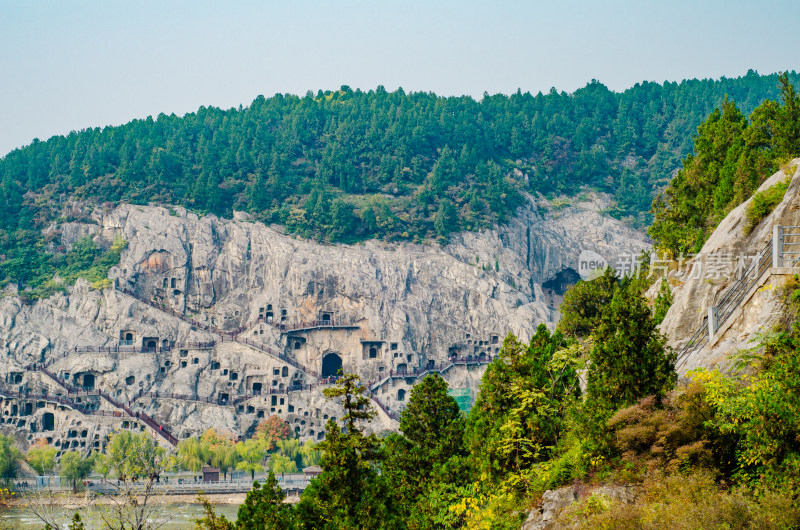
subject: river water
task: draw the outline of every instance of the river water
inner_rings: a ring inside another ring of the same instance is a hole
[[[35,529],[40,530],[45,526],[33,513],[29,508],[21,507],[14,507],[0,518],[0,524],[4,528],[23,529],[30,530]],[[176,507],[169,514],[169,520],[163,528],[169,530],[181,530],[194,528],[193,519],[202,516],[202,506],[198,504],[176,505]],[[238,505],[227,504],[215,505],[215,511],[219,514],[224,514],[230,521],[235,521]],[[74,510],[64,509],[63,513],[66,521],[72,517]],[[167,510],[171,510],[168,505]]]

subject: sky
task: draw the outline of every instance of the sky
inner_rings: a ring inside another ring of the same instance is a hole
[[[368,90],[382,84],[387,90],[432,91],[442,95],[471,95],[479,99],[483,93],[546,92],[553,87],[570,93],[595,78],[618,92],[640,82],[741,76],[751,68],[763,73],[800,69],[800,45],[788,22],[800,20],[800,0],[658,0],[440,1],[314,1],[308,0],[207,2],[200,0],[75,1],[0,0],[0,156],[31,141],[84,128],[118,124],[160,113],[183,115],[203,105],[227,108],[248,104],[257,96],[334,89],[343,85]]]

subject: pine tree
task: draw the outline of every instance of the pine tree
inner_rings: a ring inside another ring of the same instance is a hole
[[[588,376],[588,399],[612,410],[635,403],[641,398],[652,395],[662,399],[675,383],[677,377],[674,368],[676,357],[673,351],[665,347],[666,338],[658,333],[655,321],[637,282],[629,282],[617,290],[609,303],[601,308],[598,323],[592,334],[593,339]]]
[[[436,373],[425,377],[421,383],[412,388],[408,405],[401,415],[400,424],[401,434],[391,434],[385,441],[385,458],[382,469],[396,503],[407,510],[412,508],[425,493],[434,487],[436,483],[447,482],[457,486],[466,479],[457,460],[467,454],[464,444],[465,420],[454,398],[447,393],[448,383]],[[410,515],[405,511],[404,516]]]
[[[241,530],[287,530],[293,526],[293,512],[292,505],[284,503],[285,493],[281,490],[273,473],[270,472],[263,486],[255,480],[252,490],[248,492],[245,501],[239,508],[237,514],[236,529]]]
[[[322,472],[303,493],[297,508],[299,527],[310,530],[350,528],[361,528],[365,529],[386,527],[388,515],[386,489],[376,467],[380,459],[378,438],[373,434],[364,435],[358,424],[376,416],[358,376],[354,374],[343,374],[336,387],[323,389],[328,399],[339,399],[345,413],[342,417],[343,429],[331,418],[326,427],[326,438],[318,446],[323,452],[321,462]]]

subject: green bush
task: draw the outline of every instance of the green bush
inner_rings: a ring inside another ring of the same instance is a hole
[[[700,473],[687,476],[679,475],[652,478],[647,481],[633,504],[611,501],[590,496],[563,512],[562,518],[571,521],[574,527],[592,529],[659,530],[712,528],[725,529],[781,529],[796,528],[800,521],[800,509],[788,494],[770,494],[760,498],[753,497],[737,490],[727,491],[719,489],[712,475]]]
[[[104,251],[89,235],[75,242],[71,250],[65,254],[58,254],[42,253],[34,255],[40,274],[27,283],[31,290],[29,294],[31,299],[46,298],[59,291],[65,291],[67,286],[73,285],[79,277],[89,282],[92,289],[100,290],[111,287],[112,283],[108,278],[108,273],[111,267],[119,263],[122,251],[127,248],[128,242],[120,237],[115,238],[110,248]]]
[[[791,179],[787,179],[772,186],[761,192],[754,194],[752,202],[746,209],[746,217],[748,222],[744,228],[745,235],[751,233],[765,217],[769,215],[774,209],[783,199]]]

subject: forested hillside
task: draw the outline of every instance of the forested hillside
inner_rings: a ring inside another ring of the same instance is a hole
[[[440,97],[430,93],[342,90],[297,96],[258,97],[249,107],[225,110],[204,107],[183,117],[161,115],[115,127],[90,129],[33,143],[0,159],[0,195],[6,207],[0,215],[0,253],[6,258],[0,278],[26,283],[53,275],[50,257],[39,252],[42,227],[64,216],[63,201],[70,196],[100,202],[162,203],[184,205],[196,211],[228,215],[235,209],[248,211],[265,222],[279,223],[298,235],[336,241],[352,241],[369,238],[404,239],[446,238],[452,231],[477,229],[505,221],[521,201],[521,191],[571,195],[586,187],[611,193],[617,198],[613,214],[644,226],[654,193],[665,186],[683,158],[692,151],[692,138],[700,122],[728,96],[746,113],[780,93],[777,75],[760,76],[752,71],[742,78],[671,83],[644,83],[618,94],[596,81],[573,93],[486,95],[479,102],[469,97]]]
[[[663,193],[653,203],[654,222],[649,231],[660,249],[672,255],[699,251],[718,223],[734,208],[749,198],[762,182],[783,164],[800,155],[800,97],[787,75],[780,76],[781,91],[780,101],[769,100],[756,107],[748,117],[733,101],[726,101],[701,124],[696,135],[694,153],[684,160],[682,168]],[[789,182],[784,182],[754,195],[754,202],[747,210],[748,224],[744,227],[747,234],[783,199]]]

